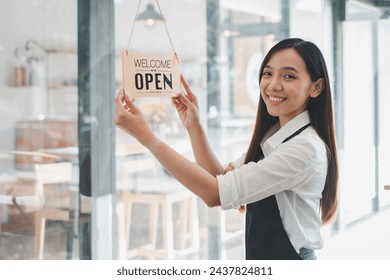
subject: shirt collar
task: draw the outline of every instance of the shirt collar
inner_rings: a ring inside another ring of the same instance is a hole
[[[302,127],[310,123],[310,118],[309,113],[307,110],[298,115],[288,122],[282,127],[277,130],[277,129],[272,128],[271,130],[275,131],[270,136],[264,143],[262,148],[266,150],[270,149],[273,150],[277,148],[285,139],[294,133]]]

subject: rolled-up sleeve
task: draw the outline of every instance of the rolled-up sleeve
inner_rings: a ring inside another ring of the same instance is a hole
[[[236,169],[239,168],[244,165],[245,159],[247,153],[243,153],[240,158],[234,161],[229,163],[231,165]]]
[[[302,138],[298,137],[286,145],[282,145],[268,157],[256,163],[251,162],[229,172],[224,175],[217,176],[221,206],[223,210],[235,209],[242,205],[260,200],[276,193],[296,187],[310,180],[315,170],[315,166],[317,162],[317,156],[316,149],[306,141],[302,141]]]
[[[233,173],[234,170],[229,172],[224,175],[219,175],[217,176],[219,192],[222,210],[237,209],[241,206],[237,203],[239,199],[238,189],[236,188],[237,184],[235,176],[234,177]]]
[[[236,182],[236,178],[233,174],[231,170],[224,175],[217,176],[219,192],[222,210],[228,210],[233,208],[237,209],[241,206],[237,203],[235,203],[239,198],[238,190],[234,186],[239,182]],[[234,169],[238,169],[244,165],[246,153],[243,153],[240,158],[228,164],[234,167]]]

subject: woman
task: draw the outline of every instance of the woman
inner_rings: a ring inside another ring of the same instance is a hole
[[[199,121],[198,104],[196,97],[183,77],[182,81],[186,94],[182,93],[172,100],[185,127],[189,133],[196,163],[189,161],[176,152],[155,136],[148,126],[138,107],[121,90],[116,99],[116,125],[134,137],[149,150],[171,174],[190,190],[203,199],[208,206],[222,206],[223,210],[235,208],[242,210],[246,204],[246,259],[316,259],[315,250],[322,248],[323,244],[320,229],[322,224],[330,222],[336,213],[338,169],[331,94],[328,74],[323,56],[317,46],[312,43],[298,39],[287,39],[278,43],[268,52],[261,66],[259,75],[260,95],[256,124],[252,139],[247,152],[239,159],[231,163],[224,169],[211,151],[204,131]]]

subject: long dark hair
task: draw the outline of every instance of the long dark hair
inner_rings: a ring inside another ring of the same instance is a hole
[[[271,48],[265,57],[261,66],[259,74],[259,84],[262,78],[264,67],[275,53],[284,49],[292,48],[301,56],[304,61],[312,82],[322,78],[324,82],[324,87],[321,93],[315,98],[309,97],[309,101],[307,107],[309,113],[312,126],[327,146],[328,158],[328,168],[325,185],[322,194],[322,198],[320,202],[322,221],[324,224],[330,222],[335,215],[337,210],[338,202],[337,196],[338,190],[338,162],[333,113],[331,91],[328,73],[324,58],[320,50],[314,43],[295,38],[292,38],[281,41]],[[272,116],[268,113],[265,103],[260,94],[258,109],[255,127],[251,142],[245,159],[245,163],[258,161],[264,157],[260,144],[266,133],[280,118]]]

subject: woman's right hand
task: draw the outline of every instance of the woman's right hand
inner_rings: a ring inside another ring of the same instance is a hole
[[[172,104],[176,109],[178,113],[182,123],[185,128],[188,129],[194,126],[200,126],[199,110],[199,106],[197,98],[191,89],[185,78],[181,74],[181,82],[185,90],[185,93],[180,93],[178,96],[172,97]]]
[[[117,95],[115,99],[115,122],[116,126],[120,128],[138,140],[141,144],[145,145],[150,139],[153,139],[154,135],[150,128],[141,111],[138,106],[135,105],[135,99],[131,100],[125,93],[124,89],[122,89]]]

